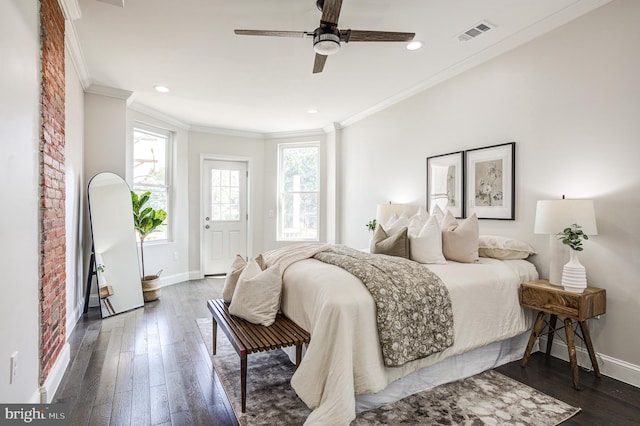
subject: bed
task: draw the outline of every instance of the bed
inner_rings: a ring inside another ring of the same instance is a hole
[[[532,313],[519,307],[517,291],[520,282],[538,279],[538,274],[533,264],[525,260],[503,260],[481,258],[479,263],[467,264],[449,261],[446,265],[425,265],[441,278],[450,293],[454,322],[453,330],[454,344],[441,352],[409,362],[399,367],[384,367],[376,325],[376,308],[370,293],[360,280],[340,267],[325,263],[313,258],[299,260],[291,259],[284,272],[281,307],[283,313],[311,333],[312,338],[302,361],[292,379],[291,384],[302,400],[313,409],[305,424],[347,424],[355,418],[356,411],[363,411],[384,403],[394,401],[419,391],[447,382],[470,376],[521,357],[527,340],[526,332],[533,324]]]

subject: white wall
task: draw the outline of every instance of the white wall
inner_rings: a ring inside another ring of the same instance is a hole
[[[127,113],[127,153],[133,153],[133,128],[137,122],[172,132],[172,149],[173,167],[171,179],[173,191],[170,195],[170,204],[168,212],[168,220],[171,225],[172,233],[168,242],[144,242],[145,273],[149,275],[162,270],[161,279],[161,285],[169,285],[188,280],[189,227],[188,218],[190,205],[188,197],[188,172],[187,168],[188,154],[188,131],[184,128],[173,125],[139,112],[129,109]],[[127,160],[127,182],[132,186],[132,162]]]
[[[5,0],[0,3],[0,91],[0,196],[0,252],[0,265],[3,295],[0,300],[0,399],[3,403],[22,402],[39,402],[38,382],[39,370],[39,194],[40,73],[39,8],[39,2],[35,0]],[[9,359],[18,350],[19,368],[16,381],[9,385]]]
[[[386,201],[425,204],[425,158],[430,156],[516,140],[516,221],[481,220],[481,233],[511,235],[530,242],[541,254],[532,258],[544,277],[548,274],[548,237],[533,234],[536,200],[558,198],[564,193],[569,198],[594,198],[599,234],[586,243],[580,257],[588,272],[589,284],[607,289],[607,314],[600,320],[591,320],[590,325],[596,351],[604,355],[604,373],[620,376],[616,367],[626,362],[636,384],[640,384],[640,339],[633,337],[633,327],[640,322],[640,296],[638,284],[640,269],[640,172],[638,165],[640,158],[640,58],[638,54],[640,3],[634,0],[617,0],[542,37],[403,102],[343,129],[341,144],[341,216],[342,242],[355,247],[365,246],[368,236],[364,224],[375,216],[375,205]]]
[[[83,286],[85,278],[82,244],[84,236],[84,214],[86,202],[86,183],[84,173],[84,92],[70,56],[66,51],[65,60],[66,97],[65,102],[65,184],[66,198],[65,202],[66,252],[66,310],[67,314],[66,331],[68,339],[82,313],[84,300],[83,295]]]
[[[84,97],[84,163],[83,212],[84,221],[83,230],[83,238],[84,270],[88,271],[92,242],[87,197],[87,187],[92,177],[101,172],[112,172],[120,176],[124,179],[126,175],[127,141],[127,124],[126,97],[116,97],[95,93],[85,92]],[[97,289],[94,279],[91,289],[92,298],[89,305],[98,307]]]
[[[200,205],[201,195],[201,162],[203,158],[211,158],[248,161],[249,165],[249,238],[252,244],[249,248],[249,256],[254,256],[263,251],[264,215],[263,199],[265,191],[265,183],[263,166],[264,158],[264,143],[261,137],[247,137],[195,131],[190,131],[189,136],[188,163],[188,172],[189,190],[188,194],[189,206],[189,269],[191,279],[201,278],[200,252],[201,248],[201,233],[202,229]]]

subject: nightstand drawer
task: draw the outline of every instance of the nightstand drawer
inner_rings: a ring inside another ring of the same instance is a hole
[[[604,289],[588,288],[582,293],[574,293],[565,291],[560,287],[551,285],[545,280],[521,283],[520,290],[520,301],[521,305],[537,310],[581,321],[606,313],[606,294]]]

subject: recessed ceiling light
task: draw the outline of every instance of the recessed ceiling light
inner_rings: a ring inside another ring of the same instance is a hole
[[[308,109],[307,112],[309,114],[317,114],[319,111],[316,109],[310,108],[312,109]]]
[[[423,45],[423,42],[418,40],[414,40],[408,43],[407,42],[406,48],[409,50],[416,50],[420,49]]]
[[[155,85],[154,88],[157,92],[164,93],[165,93],[169,92],[169,88],[165,86],[161,85]]]

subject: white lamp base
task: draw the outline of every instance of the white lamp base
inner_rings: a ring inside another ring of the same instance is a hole
[[[569,262],[563,267],[562,280],[562,285],[566,291],[577,293],[582,293],[587,286],[586,271],[583,265],[579,261],[577,253],[575,250],[571,250]]]

